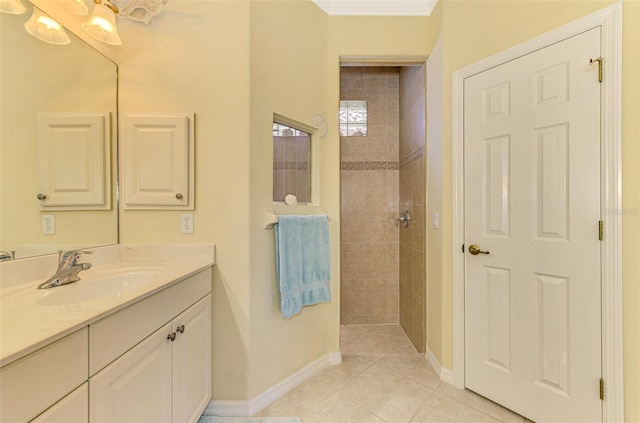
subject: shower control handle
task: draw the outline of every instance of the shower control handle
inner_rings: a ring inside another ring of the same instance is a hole
[[[405,210],[401,216],[401,217],[396,218],[396,226],[398,223],[402,223],[403,227],[406,228],[408,227],[410,222],[412,219],[408,211],[409,210]]]

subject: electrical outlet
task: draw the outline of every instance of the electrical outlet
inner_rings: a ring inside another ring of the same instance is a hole
[[[53,215],[42,215],[42,234],[48,235],[52,235],[55,234],[55,216]]]
[[[181,217],[181,233],[186,234],[192,234],[194,231],[194,221],[193,214],[182,214]]]

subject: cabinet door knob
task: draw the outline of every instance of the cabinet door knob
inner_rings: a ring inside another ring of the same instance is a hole
[[[184,196],[180,193],[178,193],[174,196],[179,200],[181,200],[183,197]]]
[[[167,336],[167,339],[172,341],[173,342],[176,338],[176,332],[173,332]]]
[[[38,200],[44,200],[48,197],[44,194],[38,194],[37,197]]]
[[[183,332],[184,334],[185,327],[186,326],[182,325],[178,327],[177,330],[178,332],[182,334]]]

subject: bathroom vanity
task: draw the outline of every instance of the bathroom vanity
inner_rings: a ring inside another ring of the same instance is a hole
[[[99,263],[80,275],[82,280],[71,284],[44,290],[35,289],[41,280],[17,284],[5,284],[0,289],[0,422],[196,422],[211,399],[211,294],[213,251],[210,258],[170,253],[171,248],[160,252],[161,260],[148,260],[159,251],[110,251],[107,256],[127,256],[136,260],[96,258]],[[0,267],[0,282],[15,279],[15,272],[3,272]],[[125,248],[117,245],[106,249]]]

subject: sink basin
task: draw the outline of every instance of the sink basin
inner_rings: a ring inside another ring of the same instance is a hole
[[[97,272],[92,274],[80,274],[81,280],[70,284],[48,289],[36,302],[41,305],[52,305],[71,304],[78,303],[111,297],[118,297],[125,293],[155,282],[164,275],[166,269],[150,267],[151,268],[139,268],[119,269],[108,271]]]

